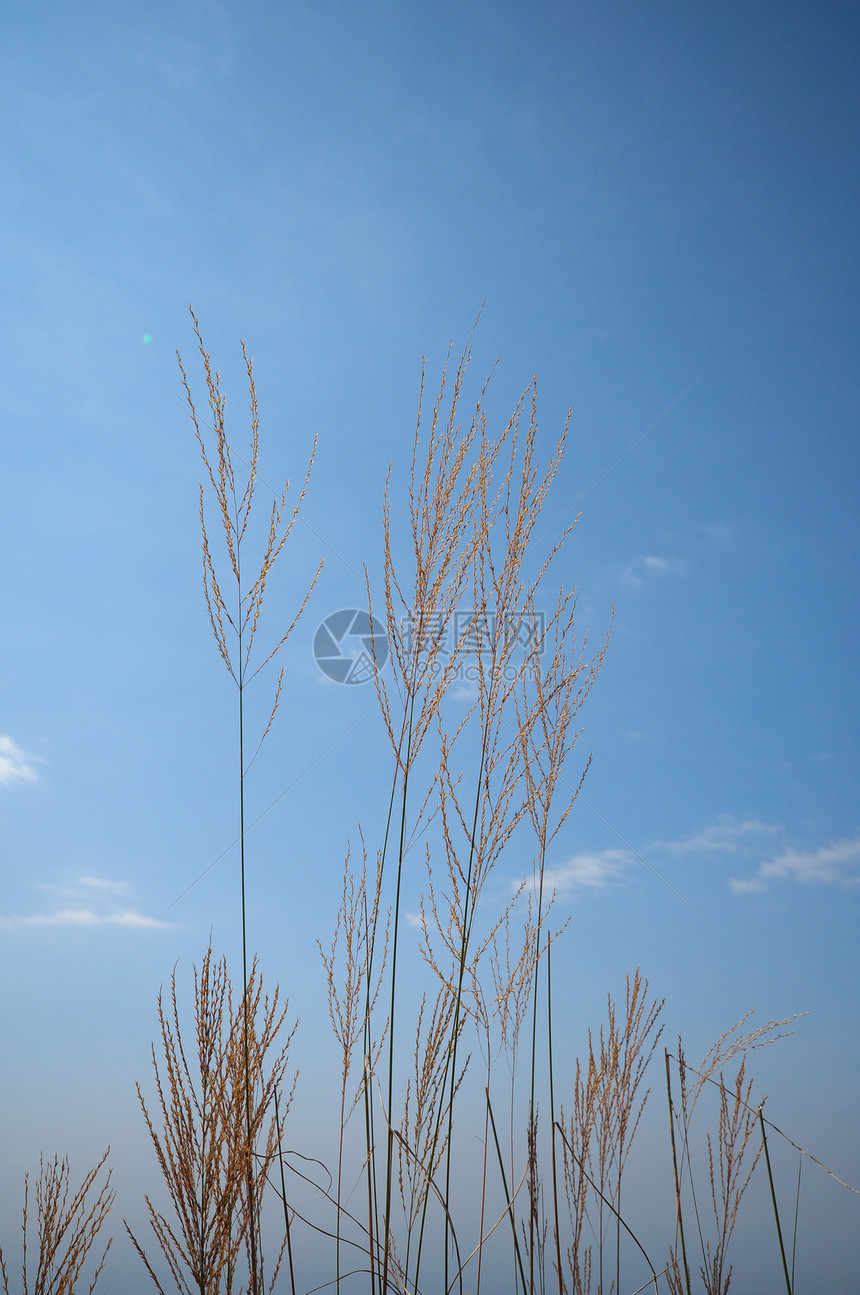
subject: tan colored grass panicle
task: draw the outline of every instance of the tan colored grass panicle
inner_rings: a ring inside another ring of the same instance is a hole
[[[23,1217],[23,1253],[21,1275],[21,1295],[71,1295],[80,1286],[84,1268],[114,1201],[114,1193],[110,1186],[111,1169],[102,1174],[109,1155],[109,1147],[95,1166],[86,1175],[77,1189],[72,1191],[69,1158],[40,1158],[40,1170],[34,1189],[38,1243],[35,1272],[31,1270],[29,1241],[31,1218],[29,1174],[25,1178]],[[89,1295],[95,1290],[112,1242],[110,1238],[97,1262],[88,1287]],[[0,1274],[5,1295],[11,1295],[3,1250],[0,1246]]]
[[[225,417],[226,403],[219,372],[212,367],[210,354],[205,350],[196,314],[189,308],[203,368],[216,445],[214,457],[207,448],[203,421],[199,415],[181,356],[177,353],[187,403],[218,516],[233,586],[233,596],[228,599],[218,575],[206,520],[204,485],[200,486],[199,507],[202,541],[204,594],[211,626],[220,655],[239,688],[253,679],[278,654],[301,617],[323,565],[322,560],[285,632],[259,663],[250,669],[267,583],[298,517],[308,486],[316,450],[314,443],[297,500],[287,509],[290,485],[288,480],[280,494],[276,494],[270,510],[262,558],[252,580],[243,569],[243,544],[251,516],[259,475],[259,415],[253,364],[243,341],[241,345],[248,381],[251,423],[247,476],[238,481],[234,460],[236,456],[227,437]],[[263,737],[267,735],[279,702],[283,670],[279,677],[273,709]],[[235,652],[231,646],[228,627],[235,639]]]
[[[210,945],[194,978],[193,1032],[184,1027],[177,997],[176,972],[171,975],[169,1001],[159,994],[160,1048],[151,1047],[157,1106],[152,1112],[139,1084],[138,1098],[174,1213],[169,1218],[146,1197],[151,1230],[177,1291],[190,1292],[243,1291],[243,1254],[250,1268],[251,1228],[259,1228],[259,1209],[253,1208],[248,1180],[258,1201],[278,1152],[278,1133],[273,1111],[278,1093],[281,1118],[288,1112],[295,1085],[295,1077],[284,1095],[290,1047],[296,1027],[286,1028],[289,1004],[281,1001],[277,987],[271,997],[265,995],[256,962],[252,967],[246,991],[235,1002],[225,959],[216,960]],[[159,1292],[163,1292],[162,1281],[143,1245],[126,1225],[134,1246]],[[252,1159],[249,1166],[246,1095],[246,1058],[250,1069]],[[262,1252],[255,1246],[259,1259],[259,1284],[263,1287]],[[269,1284],[274,1284],[280,1262],[279,1254]]]
[[[752,1079],[747,1079],[746,1064],[747,1053],[793,1033],[785,1029],[797,1016],[774,1019],[750,1028],[753,1008],[726,1030],[711,1047],[697,1069],[688,1064],[680,1037],[675,1058],[666,1053],[667,1082],[670,1108],[677,1211],[676,1238],[670,1250],[670,1267],[667,1277],[673,1295],[688,1295],[690,1288],[690,1257],[683,1224],[683,1187],[686,1178],[693,1193],[692,1115],[706,1090],[715,1089],[719,1093],[716,1132],[706,1132],[705,1141],[710,1201],[714,1223],[714,1236],[706,1238],[698,1225],[701,1259],[698,1267],[707,1295],[726,1295],[733,1270],[726,1258],[742,1200],[761,1154],[761,1144],[751,1153],[751,1141],[765,1100],[752,1102]],[[669,1062],[676,1061],[680,1095],[675,1107],[671,1084]],[[725,1073],[731,1062],[738,1062],[734,1075]]]
[[[570,1238],[567,1248],[570,1286],[575,1295],[582,1295],[590,1289],[591,1274],[594,1269],[599,1291],[618,1286],[620,1273],[619,1255],[623,1173],[649,1094],[641,1086],[663,1029],[659,1022],[664,1003],[650,995],[648,982],[638,969],[627,979],[622,1013],[609,994],[606,1018],[596,1037],[589,1030],[586,1062],[576,1062],[571,1108],[566,1118],[562,1107],[560,1126],[563,1132],[563,1180],[570,1224]],[[595,1239],[598,1262],[594,1262],[594,1246],[583,1241],[588,1229]]]

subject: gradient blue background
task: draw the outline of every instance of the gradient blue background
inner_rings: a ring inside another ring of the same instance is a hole
[[[607,663],[585,710],[580,750],[595,760],[550,864],[570,926],[561,958],[572,1049],[637,962],[666,1002],[667,1038],[683,1032],[691,1059],[752,1005],[762,1018],[807,1012],[794,1037],[753,1056],[775,1123],[858,1186],[858,808],[857,9],[844,3],[510,3],[109,3],[8,3],[0,37],[0,403],[3,541],[0,696],[2,1173],[0,1231],[14,1263],[23,1172],[56,1148],[82,1167],[111,1142],[121,1215],[138,1220],[156,1171],[135,1104],[134,1079],[146,1082],[157,992],[176,962],[187,983],[209,935],[231,956],[238,946],[235,849],[186,889],[234,840],[235,699],[209,632],[201,591],[196,491],[201,467],[178,387],[177,346],[200,381],[186,303],[192,302],[224,382],[235,441],[247,434],[240,336],[256,361],[265,482],[301,477],[315,434],[320,442],[305,509],[267,603],[269,634],[288,621],[321,555],[326,568],[285,654],[287,688],[278,721],[248,783],[251,818],[277,801],[249,836],[251,940],[300,1015],[298,1117],[310,1147],[331,1065],[316,939],[328,937],[346,841],[379,839],[390,771],[371,689],[327,685],[310,656],[314,628],[331,610],[363,604],[362,563],[380,575],[382,481],[392,459],[396,492],[405,479],[423,353],[432,387],[451,338],[461,347],[486,297],[474,345],[474,383],[502,356],[487,401],[498,425],[536,372],[544,461],[572,405],[570,444],[547,515],[546,544],[581,510],[558,574],[579,589],[579,623],[598,643],[616,611]],[[798,1265],[805,1291],[854,1292],[860,1260],[857,1198],[810,1169],[805,1181]],[[662,1107],[640,1146],[641,1214],[662,1247],[672,1207],[651,1186],[668,1182]],[[753,1229],[738,1239],[734,1290],[780,1291],[779,1263]],[[120,1237],[111,1280],[128,1293],[148,1288]],[[510,857],[497,896],[529,867]]]

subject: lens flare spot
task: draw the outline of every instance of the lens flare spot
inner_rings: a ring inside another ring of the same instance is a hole
[[[152,335],[149,333],[145,333],[142,338],[143,344],[150,344],[152,340]]]

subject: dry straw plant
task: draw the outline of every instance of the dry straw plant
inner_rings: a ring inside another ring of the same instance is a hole
[[[367,578],[368,611],[384,623],[390,661],[373,676],[391,763],[381,839],[346,857],[332,936],[319,942],[337,1079],[335,1163],[322,1167],[291,1116],[295,1030],[278,988],[266,994],[247,928],[244,790],[249,767],[276,718],[284,674],[278,673],[266,724],[248,740],[245,689],[276,657],[304,609],[318,569],[295,616],[261,649],[266,588],[298,516],[311,466],[296,497],[284,490],[266,511],[259,559],[248,562],[258,492],[258,414],[253,369],[245,349],[252,431],[247,460],[230,446],[221,383],[193,317],[209,412],[199,413],[184,366],[181,373],[204,468],[200,500],[205,601],[217,649],[235,685],[238,711],[237,806],[240,846],[237,906],[243,947],[239,988],[210,945],[195,976],[193,1003],[185,1013],[175,975],[158,1003],[159,1039],[152,1052],[154,1090],[138,1094],[167,1197],[162,1208],[147,1196],[150,1232],[130,1238],[155,1289],[207,1295],[306,1291],[309,1262],[336,1293],[633,1295],[634,1290],[725,1295],[731,1280],[730,1244],[751,1173],[764,1160],[775,1206],[775,1269],[793,1293],[793,1244],[776,1207],[764,1115],[745,1068],[748,1050],[776,1036],[783,1022],[729,1030],[696,1070],[664,1049],[667,1098],[665,1236],[661,1255],[646,1254],[622,1183],[649,1094],[648,1072],[661,1038],[663,1005],[639,970],[630,971],[621,999],[608,998],[604,1023],[584,1038],[578,1062],[558,1033],[571,1014],[553,978],[553,953],[563,931],[546,870],[590,762],[578,753],[580,712],[602,665],[608,639],[593,647],[577,632],[574,590],[560,589],[553,575],[570,527],[540,556],[541,517],[564,452],[565,428],[543,467],[538,462],[537,387],[527,388],[503,428],[491,431],[485,384],[469,405],[466,388],[470,351],[446,366],[432,398],[421,388],[407,488],[384,487],[382,579]],[[93,1174],[67,1207],[68,1166],[53,1164],[39,1181],[39,1275],[23,1291],[72,1291],[110,1203],[105,1186],[91,1205]],[[715,1129],[699,1144],[693,1115],[706,1090],[718,1096]],[[532,875],[512,889],[508,860],[532,859]]]
[[[0,1274],[5,1295],[17,1289],[24,1295],[59,1295],[86,1290],[92,1295],[104,1267],[111,1240],[106,1243],[90,1275],[85,1280],[83,1273],[113,1203],[114,1194],[110,1186],[111,1171],[105,1167],[109,1152],[109,1148],[76,1189],[72,1191],[69,1161],[55,1156],[50,1160],[42,1158],[34,1192],[36,1209],[37,1253],[31,1258],[31,1201],[29,1177],[25,1178],[22,1230],[24,1236],[20,1286],[10,1285],[5,1256],[0,1246]]]

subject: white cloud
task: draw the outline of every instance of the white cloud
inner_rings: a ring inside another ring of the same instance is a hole
[[[730,859],[735,868],[746,866],[749,875],[732,877],[728,883],[735,894],[763,894],[772,883],[785,882],[849,885],[860,884],[860,836],[840,840],[831,844],[810,849],[795,848],[788,843],[784,826],[752,817],[741,819],[725,814],[715,822],[679,840],[663,840],[652,843],[650,849],[660,849],[676,854],[722,855]]]
[[[0,917],[0,925],[7,927],[93,927],[120,926],[137,929],[167,929],[171,924],[145,914],[130,906],[118,907],[118,897],[131,898],[134,889],[129,883],[106,878],[83,876],[72,883],[63,885],[41,884],[40,888],[54,893],[56,906],[47,912]]]
[[[622,873],[631,862],[630,851],[615,849],[578,853],[556,867],[544,869],[544,893],[555,891],[559,897],[568,896],[584,888],[601,888],[609,884]],[[536,883],[530,878],[527,883],[533,887]]]
[[[770,883],[781,882],[851,886],[860,884],[860,836],[841,840],[825,846],[807,850],[788,847],[780,854],[760,864],[753,876],[743,879],[732,879],[731,886],[736,893],[760,893],[766,891]]]
[[[766,886],[764,882],[757,878],[751,878],[747,879],[731,879],[730,882],[731,889],[737,894],[758,893],[766,890]]]
[[[640,555],[631,561],[622,571],[622,576],[626,583],[635,588],[642,588],[647,580],[652,577],[660,577],[672,575],[679,576],[685,576],[688,568],[687,562],[682,559],[660,557],[656,555]]]
[[[150,917],[131,909],[124,909],[109,914],[103,919],[107,923],[135,927],[141,929],[165,929],[169,924],[158,919]]]
[[[762,865],[758,872],[762,881],[790,879],[801,882],[817,882],[833,884],[857,884],[860,879],[860,837],[847,839],[810,851],[786,850],[778,857]]]
[[[847,886],[860,886],[860,835],[811,849],[796,848],[787,843],[785,826],[753,817],[739,818],[724,814],[716,821],[679,840],[659,840],[642,847],[643,855],[631,849],[612,848],[599,851],[583,851],[544,872],[544,893],[555,891],[559,898],[606,887],[621,880],[638,857],[660,880],[665,881],[647,859],[657,852],[701,857],[689,861],[709,868],[718,863],[718,877],[725,879],[726,864],[734,870],[746,871],[748,875],[729,877],[728,884],[736,895],[762,894],[777,882]],[[532,890],[537,885],[530,876],[525,883]]]
[[[9,786],[22,781],[33,782],[38,778],[32,762],[33,758],[19,748],[12,738],[6,735],[0,735],[0,785]]]
[[[91,910],[80,908],[56,909],[54,912],[43,914],[34,914],[24,917],[14,916],[4,920],[11,925],[35,926],[40,925],[63,926],[71,926],[98,925],[99,917]]]
[[[76,883],[78,887],[85,888],[105,894],[128,894],[132,889],[130,883],[103,878],[98,878],[90,876],[82,876]]]

